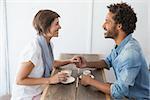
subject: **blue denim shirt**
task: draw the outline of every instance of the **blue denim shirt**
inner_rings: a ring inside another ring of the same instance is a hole
[[[145,59],[140,46],[138,42],[133,38],[132,39],[132,34],[130,34],[122,41],[118,47],[112,49],[112,51],[108,57],[105,60],[109,68],[112,67],[113,67],[116,78],[116,80],[111,86],[111,95],[113,98],[120,99],[125,96],[126,96],[129,98],[134,98],[137,100],[150,100],[150,85],[149,81],[150,79],[150,75],[148,70],[148,66]]]

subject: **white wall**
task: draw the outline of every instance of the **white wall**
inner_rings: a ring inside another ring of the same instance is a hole
[[[64,52],[77,53],[101,53],[106,54],[110,53],[111,49],[112,48],[114,43],[113,41],[108,39],[104,39],[103,33],[104,31],[102,27],[103,22],[104,22],[107,11],[107,10],[106,6],[110,4],[111,3],[116,3],[112,0],[106,0],[108,1],[100,0],[87,0],[50,0],[39,0],[33,1],[29,0],[23,1],[25,0],[7,0],[7,17],[8,21],[9,47],[10,66],[11,82],[12,84],[13,81],[17,65],[18,57],[20,52],[23,48],[32,38],[36,33],[35,32],[32,26],[32,21],[34,16],[37,12],[38,10],[43,9],[50,9],[55,11],[60,14],[61,18],[60,19],[60,23],[62,27],[61,32],[60,30],[60,35],[57,39],[53,39],[54,45],[54,52],[56,60],[58,58],[60,53]],[[138,19],[137,28],[135,32],[135,36],[139,41],[141,44],[145,54],[150,54],[150,47],[148,43],[149,41],[150,43],[150,36],[148,33],[148,28],[150,25],[150,23],[148,27],[148,4],[146,0],[132,0],[132,2],[129,0],[125,0],[131,4],[137,13]],[[107,77],[109,81],[114,81],[114,77],[112,75],[112,70],[110,73],[106,72],[108,76]],[[92,14],[92,2],[94,3],[93,12],[93,17]],[[116,2],[120,2],[120,0],[116,0]]]

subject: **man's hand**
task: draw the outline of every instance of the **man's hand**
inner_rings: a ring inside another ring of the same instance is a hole
[[[94,80],[88,75],[82,75],[81,79],[80,77],[81,81],[80,79],[81,84],[85,86],[90,85],[91,80]]]
[[[73,63],[79,68],[85,68],[87,66],[87,62],[85,58],[80,56],[74,56],[72,59]]]

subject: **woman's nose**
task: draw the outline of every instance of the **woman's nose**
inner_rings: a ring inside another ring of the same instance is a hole
[[[61,29],[61,26],[59,24],[59,29]]]

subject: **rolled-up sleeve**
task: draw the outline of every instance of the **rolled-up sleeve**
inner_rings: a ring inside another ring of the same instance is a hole
[[[124,96],[127,96],[129,91],[129,86],[133,86],[135,82],[135,79],[140,69],[138,66],[134,66],[126,68],[125,68],[120,71],[119,74],[120,77],[118,79],[115,83],[111,85],[111,96],[115,98],[120,98]]]
[[[129,88],[127,87],[129,86],[123,83],[125,82],[117,81],[115,83],[111,85],[110,90],[111,92],[111,96],[116,99],[120,99],[124,96],[127,96]]]

